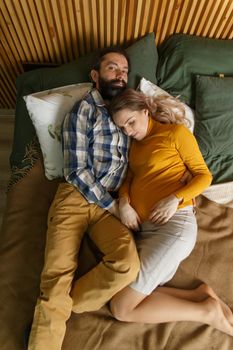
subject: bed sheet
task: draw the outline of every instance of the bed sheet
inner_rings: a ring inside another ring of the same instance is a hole
[[[47,213],[59,182],[59,180],[50,181],[45,178],[42,163],[39,159],[30,171],[19,181],[10,188],[7,198],[7,208],[4,218],[0,239],[0,350],[25,350],[25,332],[32,319],[36,299],[39,292],[39,284],[40,274],[43,264],[43,256],[45,241]],[[233,338],[202,324],[191,322],[171,323],[156,325],[125,323],[113,319],[107,305],[98,311],[89,313],[73,314],[67,324],[67,330],[63,345],[62,350],[75,350],[79,349],[92,350],[153,350],[198,350],[229,350],[233,349]],[[199,229],[197,243],[192,253],[180,266],[174,278],[168,284],[180,288],[192,288],[197,286],[203,281],[211,285],[223,300],[233,307],[233,256],[232,252],[233,244],[233,227],[232,222],[233,208],[213,201],[204,196],[199,196],[196,201],[197,220]],[[99,258],[98,252],[87,238],[83,242],[80,260],[80,267],[77,278],[90,268],[96,264]]]

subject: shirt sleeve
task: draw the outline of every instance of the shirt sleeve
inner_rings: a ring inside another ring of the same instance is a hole
[[[174,193],[178,199],[183,198],[183,202],[190,200],[200,194],[210,185],[212,180],[212,176],[203,158],[196,140],[192,133],[185,127],[181,125],[178,125],[174,134],[176,146],[181,158],[188,169],[191,173],[193,177],[191,181]]]
[[[90,133],[93,129],[93,115],[95,112],[95,107],[83,100],[82,102],[75,106],[72,112],[66,116],[63,124],[62,133],[64,164],[64,176],[66,180],[77,188],[87,200],[90,203],[95,203],[106,210],[113,205],[114,200],[94,175],[92,171],[91,172],[92,165],[88,156],[90,137]]]

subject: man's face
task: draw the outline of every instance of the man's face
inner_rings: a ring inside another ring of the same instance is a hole
[[[126,58],[122,55],[118,53],[109,53],[104,56],[103,62],[102,60],[99,71],[93,70],[91,73],[93,81],[96,83],[96,87],[100,92],[103,98],[107,100],[111,100],[115,96],[127,87],[128,75],[128,63]]]

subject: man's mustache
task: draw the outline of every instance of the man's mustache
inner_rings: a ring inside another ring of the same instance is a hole
[[[123,85],[125,87],[127,85],[126,81],[118,79],[113,79],[110,81],[110,85],[119,84],[120,83],[122,87]]]

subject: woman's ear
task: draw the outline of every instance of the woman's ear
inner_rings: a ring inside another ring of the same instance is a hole
[[[149,112],[148,109],[144,109],[143,111],[145,116],[148,116]]]
[[[99,72],[96,70],[92,69],[90,73],[90,76],[93,82],[96,83],[98,82],[99,78]]]

